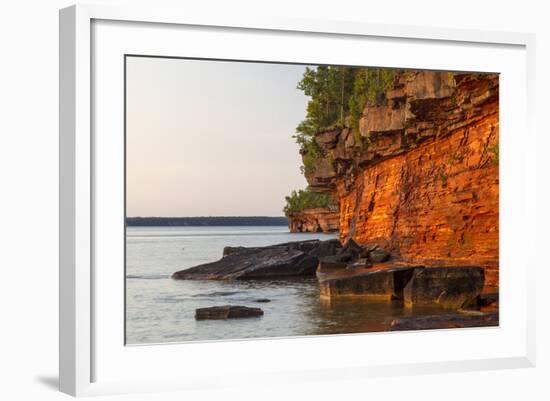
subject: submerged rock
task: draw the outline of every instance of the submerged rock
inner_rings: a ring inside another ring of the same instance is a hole
[[[320,257],[333,254],[340,248],[338,240],[321,241],[317,240],[298,241],[263,247],[224,247],[223,258],[218,261],[197,266],[176,272],[172,275],[173,279],[217,280],[236,279],[242,280],[251,279],[268,279],[301,276],[314,276]]]
[[[405,304],[409,306],[428,305],[437,304],[446,308],[458,309],[469,303],[474,302],[481,292],[484,284],[484,270],[479,267],[472,267],[432,267],[415,270],[413,275],[403,291]]]
[[[271,300],[266,298],[260,298],[262,299],[257,299],[253,302],[262,303],[267,303],[271,302]]]
[[[452,328],[481,327],[494,326],[499,326],[499,316],[498,312],[492,312],[488,313],[453,313],[438,315],[429,315],[397,318],[392,321],[390,331],[405,330],[445,329]]]
[[[239,306],[226,305],[222,306],[218,306],[203,308],[196,309],[195,318],[196,320],[219,319],[244,318],[261,316],[265,313],[259,308],[254,308],[243,306]]]

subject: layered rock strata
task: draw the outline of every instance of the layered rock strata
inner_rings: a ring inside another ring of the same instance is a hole
[[[438,306],[448,309],[458,309],[471,305],[477,305],[484,283],[484,270],[479,267],[438,267],[408,266],[387,264],[360,268],[362,269],[335,269],[323,275],[318,275],[319,279],[321,297],[329,298],[344,297],[360,297],[376,300],[402,300],[407,307],[428,306]]]
[[[389,250],[397,259],[414,264],[445,266],[475,265],[484,267],[486,287],[498,287],[499,204],[498,138],[499,126],[499,77],[495,74],[468,74],[422,71],[402,73],[396,80],[394,85],[386,94],[384,103],[365,107],[358,133],[347,127],[323,131],[315,138],[325,157],[318,159],[314,170],[306,176],[311,189],[318,192],[330,192],[339,201],[340,217],[340,238],[342,242],[352,239],[362,245],[379,244]]]
[[[316,240],[292,242],[264,247],[226,247],[223,252],[223,256],[220,260],[186,269],[173,273],[172,278],[186,280],[237,280],[268,279],[307,276],[314,276],[320,257],[334,255],[341,246],[338,240],[330,240],[324,241]]]
[[[311,208],[298,212],[290,213],[288,216],[289,230],[294,233],[299,232],[325,232],[325,233],[338,231],[340,219],[339,210],[336,208]]]

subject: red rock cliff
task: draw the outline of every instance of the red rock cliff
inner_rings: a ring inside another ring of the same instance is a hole
[[[321,192],[332,192],[339,201],[340,215],[340,236],[342,241],[352,238],[360,244],[378,243],[384,246],[400,259],[416,263],[444,265],[478,265],[485,268],[487,285],[498,285],[499,214],[498,133],[499,127],[498,74],[464,74],[425,71],[404,73],[399,76],[381,104],[366,107],[360,122],[359,135],[353,134],[351,128],[336,129],[319,133],[315,139],[326,155],[317,161],[315,171],[306,176],[312,189]]]
[[[338,208],[313,208],[311,209],[307,209],[300,212],[296,212],[289,214],[288,219],[290,232],[333,232],[338,231],[340,219]]]

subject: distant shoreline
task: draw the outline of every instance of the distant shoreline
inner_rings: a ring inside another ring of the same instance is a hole
[[[278,217],[266,216],[205,216],[203,217],[127,217],[126,222],[127,226],[135,227],[144,226],[288,226],[288,219],[283,216]]]

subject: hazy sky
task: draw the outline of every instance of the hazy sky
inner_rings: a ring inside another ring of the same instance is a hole
[[[281,215],[285,197],[294,189],[304,188],[307,184],[299,169],[301,161],[297,145],[291,137],[300,121],[304,118],[307,99],[296,87],[306,67],[291,65],[131,57],[127,61],[127,216],[196,216]]]

